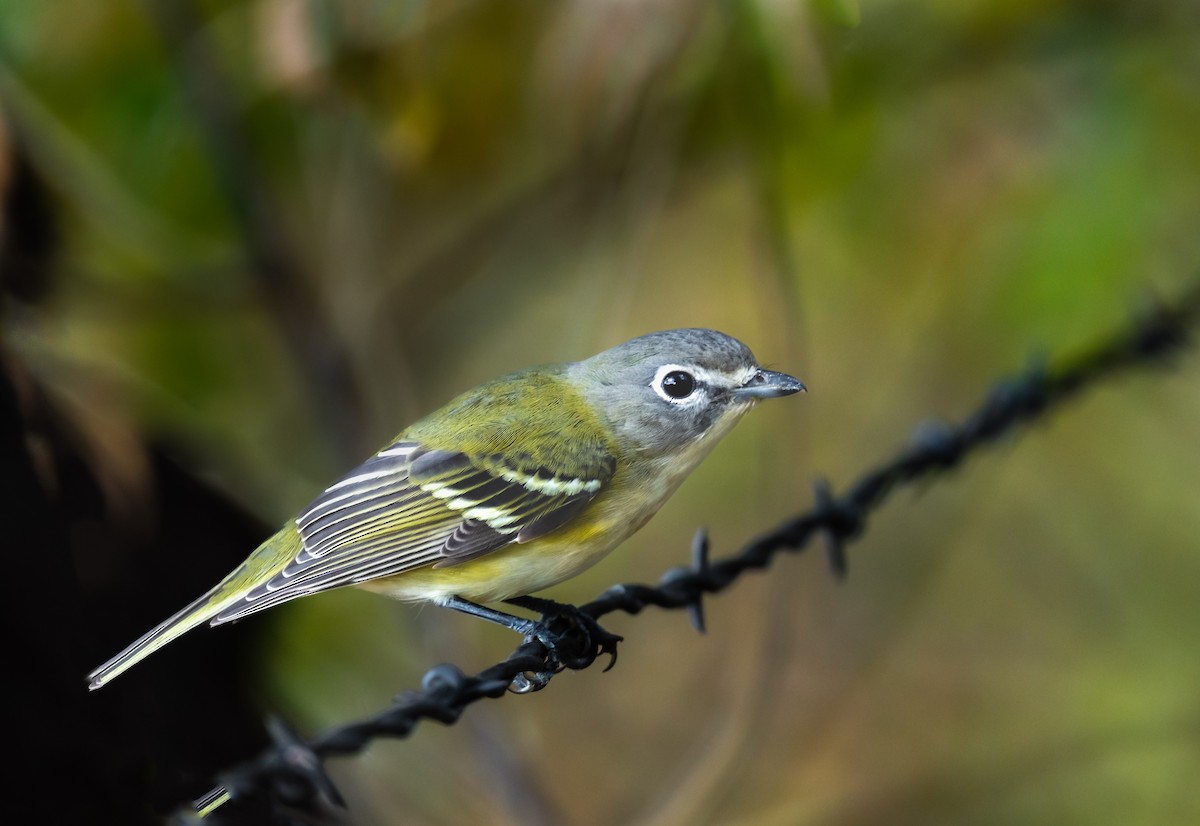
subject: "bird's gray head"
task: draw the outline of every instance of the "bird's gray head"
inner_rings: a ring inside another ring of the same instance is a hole
[[[604,412],[619,439],[641,452],[660,456],[707,436],[720,437],[758,400],[793,394],[806,388],[794,377],[761,368],[748,346],[729,336],[710,329],[678,329],[643,335],[568,367],[568,373],[597,409]]]

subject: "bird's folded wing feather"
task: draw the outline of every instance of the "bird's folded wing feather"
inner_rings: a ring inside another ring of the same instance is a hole
[[[271,578],[246,592],[245,598],[216,616],[214,624],[230,621],[297,597],[428,566],[446,567],[482,556],[514,542],[527,542],[566,524],[599,492],[615,470],[614,458],[599,444],[574,465],[579,474],[568,477],[539,468],[524,467],[500,454],[473,457],[458,451],[427,449],[417,441],[401,440],[381,451],[322,493],[295,520],[302,542],[301,550]]]

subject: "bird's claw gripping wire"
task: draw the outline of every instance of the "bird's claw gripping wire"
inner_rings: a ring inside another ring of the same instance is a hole
[[[513,690],[520,694],[543,688],[555,674],[567,668],[577,670],[589,667],[600,655],[609,654],[610,661],[606,670],[615,664],[618,644],[623,638],[604,629],[595,618],[578,607],[531,596],[516,597],[505,601],[510,604],[540,613],[541,619],[535,620],[510,614],[452,595],[440,602],[446,607],[499,624],[523,635],[526,644],[539,643],[545,650],[521,652],[542,658],[549,668],[545,671],[522,670],[523,677],[513,679]]]
[[[540,642],[547,650],[547,659],[551,667],[549,671],[522,675],[513,681],[513,690],[519,693],[538,690],[546,685],[554,674],[568,668],[575,670],[587,668],[599,657],[607,655],[611,658],[604,671],[611,669],[616,662],[619,642],[624,638],[606,630],[595,618],[572,605],[555,602],[551,600],[527,596],[511,599],[509,603],[541,614],[541,620],[533,624],[526,634],[526,640]]]

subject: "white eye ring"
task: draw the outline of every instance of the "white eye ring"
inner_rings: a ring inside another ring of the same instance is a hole
[[[674,405],[684,405],[696,403],[700,397],[701,383],[693,371],[675,364],[662,365],[656,372],[651,387],[660,398]]]

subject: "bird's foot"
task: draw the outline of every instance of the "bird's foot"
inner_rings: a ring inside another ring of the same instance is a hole
[[[549,667],[546,671],[525,671],[513,680],[510,690],[520,694],[538,690],[546,686],[555,674],[567,668],[576,670],[588,667],[600,656],[606,654],[611,657],[605,671],[615,664],[618,644],[623,638],[607,631],[591,616],[574,606],[529,596],[510,599],[508,603],[542,614],[540,620],[514,616],[457,596],[449,596],[439,602],[446,607],[499,624],[523,635],[526,643],[537,641],[546,649],[546,662]]]
[[[608,655],[610,659],[604,671],[611,669],[617,660],[617,646],[624,638],[606,630],[596,619],[575,606],[541,598],[525,596],[507,600],[511,604],[540,613],[542,618],[526,633],[526,639],[539,641],[547,648],[554,674],[567,668],[577,670],[589,667],[599,656]]]

